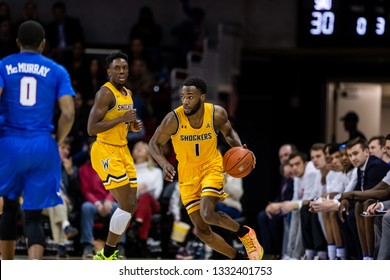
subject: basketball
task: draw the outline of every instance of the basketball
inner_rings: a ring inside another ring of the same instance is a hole
[[[253,154],[250,150],[238,146],[229,149],[223,156],[223,162],[225,169],[226,173],[233,177],[238,178],[242,178],[246,176],[251,173],[255,160]]]

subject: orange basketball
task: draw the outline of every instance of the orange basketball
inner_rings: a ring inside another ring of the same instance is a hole
[[[223,156],[223,162],[225,169],[226,173],[233,177],[238,178],[242,178],[250,174],[253,168],[254,162],[254,157],[251,151],[242,147],[237,146],[229,149]]]

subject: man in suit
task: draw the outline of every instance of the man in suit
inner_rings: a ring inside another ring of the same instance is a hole
[[[376,252],[379,247],[379,251],[377,254],[377,259],[390,259],[390,199],[390,170],[383,179],[376,186],[369,190],[365,191],[353,191],[344,193],[340,199],[342,199],[338,209],[340,217],[344,208],[348,208],[350,200],[360,201],[364,201],[370,199],[376,199],[378,202],[370,204],[367,208],[367,212],[369,216],[375,215],[377,210],[387,211],[382,218],[382,216],[375,217],[374,232],[375,230],[375,246]]]
[[[354,191],[356,192],[347,192],[342,194],[340,198],[341,203],[340,205],[341,209],[345,208],[348,213],[347,217],[341,217],[342,221],[346,219],[350,228],[354,234],[355,238],[358,242],[357,246],[360,245],[363,256],[363,259],[373,259],[374,249],[373,219],[361,216],[362,212],[367,210],[367,206],[372,203],[369,201],[365,202],[361,200],[355,200],[352,193],[356,193],[357,191],[364,192],[371,189],[380,183],[390,169],[390,166],[380,159],[375,156],[370,156],[367,141],[362,138],[358,137],[349,141],[346,147],[348,156],[354,166],[357,167],[358,179]]]

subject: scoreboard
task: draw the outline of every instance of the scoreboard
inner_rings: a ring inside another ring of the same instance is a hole
[[[389,12],[390,0],[298,0],[299,5],[298,14],[297,43],[298,47],[390,47],[390,14]]]

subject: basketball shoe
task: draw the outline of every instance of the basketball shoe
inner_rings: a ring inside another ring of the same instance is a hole
[[[244,246],[247,253],[249,259],[252,260],[260,260],[263,258],[264,250],[262,246],[259,243],[257,239],[255,231],[251,228],[247,226],[243,226],[249,229],[249,232],[242,237],[239,238],[242,243]]]
[[[106,257],[104,254],[104,248],[97,252],[97,254],[92,258],[95,260],[116,260],[120,259],[118,258],[118,254],[119,250],[116,250],[110,257]]]

